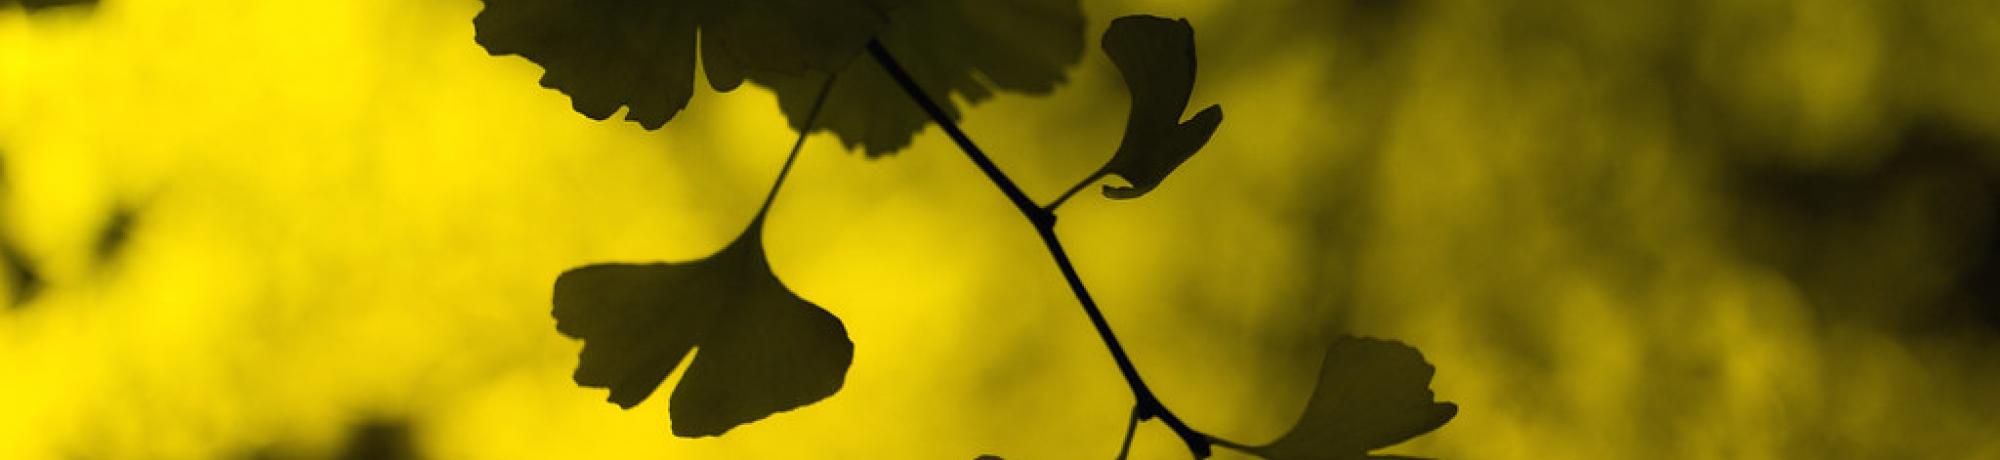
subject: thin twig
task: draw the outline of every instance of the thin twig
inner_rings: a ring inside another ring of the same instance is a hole
[[[1260,457],[1265,455],[1258,451],[1253,447],[1213,436],[1207,436],[1209,442],[1216,446],[1224,447]]]
[[[791,171],[804,143],[809,136],[833,85],[836,74],[829,74],[814,102],[810,109],[805,123],[801,128],[798,136],[770,189],[764,201],[755,215],[752,222],[760,222],[774,201],[778,192]]]
[[[1211,451],[1209,437],[1189,427],[1162,404],[1146,385],[1114,334],[1109,324],[1090,296],[1054,231],[1055,214],[1037,205],[989,159],[928,95],[878,41],[869,41],[868,50],[871,55],[914,102],[919,105],[1002,192],[1033,225],[1118,367],[1135,397],[1135,411],[1141,419],[1159,418],[1185,442],[1191,454],[1197,459],[1209,457]]]

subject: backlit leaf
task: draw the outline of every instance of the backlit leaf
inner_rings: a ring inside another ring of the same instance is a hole
[[[1212,105],[1185,122],[1180,121],[1193,87],[1196,65],[1192,27],[1184,20],[1171,20],[1150,16],[1128,16],[1114,20],[1102,39],[1101,47],[1120,71],[1131,95],[1131,107],[1124,136],[1118,149],[1102,171],[1122,177],[1130,187],[1105,185],[1104,196],[1117,199],[1136,198],[1150,191],[1205,144],[1222,120],[1220,105]]]
[[[1081,59],[1084,21],[1078,0],[932,0],[908,2],[889,12],[889,24],[878,38],[933,101],[938,103],[954,120],[961,114],[959,100],[969,105],[989,100],[998,90],[1043,95],[1065,80],[1065,71]],[[834,132],[849,149],[862,148],[870,157],[889,154],[908,146],[915,134],[932,120],[907,96],[882,67],[872,62],[853,62],[842,70],[815,128]],[[824,73],[792,74],[766,71],[750,71],[748,80],[774,90],[794,129],[803,125]]]
[[[476,40],[494,55],[520,54],[545,68],[542,84],[571,96],[573,109],[593,119],[604,119],[627,106],[627,119],[657,130],[689,103],[697,52],[713,89],[731,92],[746,79],[774,90],[794,129],[801,128],[827,74],[841,74],[815,129],[833,131],[848,148],[863,148],[871,157],[901,150],[930,120],[876,64],[852,62],[872,37],[892,51],[929,95],[955,119],[960,111],[957,101],[975,105],[1001,91],[1041,94],[1052,90],[1081,57],[1083,18],[1077,0],[580,0],[485,0],[488,6],[475,18]]]
[[[1429,385],[1434,369],[1417,350],[1403,343],[1382,339],[1342,336],[1330,345],[1324,358],[1316,387],[1298,423],[1288,432],[1270,444],[1254,448],[1259,455],[1272,459],[1371,459],[1367,452],[1393,445],[1439,428],[1456,415],[1458,406],[1449,402],[1436,402]]]
[[[629,107],[626,118],[652,130],[661,127],[689,102],[693,89],[697,36],[700,31],[701,54],[716,90],[733,90],[745,69],[794,74],[815,70],[825,72],[844,67],[885,24],[890,0],[485,0],[486,6],[474,20],[476,41],[494,55],[518,54],[545,68],[542,85],[570,95],[574,110],[594,119],[605,119],[622,107]]]
[[[739,238],[714,255],[694,262],[592,265],[567,271],[558,278],[554,291],[554,313],[560,333],[585,341],[574,379],[580,385],[610,389],[609,401],[627,409],[651,395],[692,349],[694,356],[668,403],[673,433],[685,437],[720,435],[737,426],[824,399],[841,388],[854,350],[843,324],[830,313],[790,292],[769,268],[761,242],[762,214]]]

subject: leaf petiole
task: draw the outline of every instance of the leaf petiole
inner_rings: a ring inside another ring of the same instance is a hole
[[[1141,418],[1141,413],[1139,408],[1135,406],[1131,415],[1121,446],[1119,453],[1116,458],[1118,460],[1126,460],[1129,454],[1132,441],[1133,440],[1137,425]]]
[[[760,222],[766,214],[792,169],[804,143],[808,138],[834,83],[837,74],[829,74],[822,86],[812,105],[805,123],[801,128],[798,136],[779,172],[759,209],[753,218],[753,222]]]
[[[1109,170],[1104,168],[1100,168],[1067,190],[1050,203],[1041,208],[1052,213],[1069,199],[1088,186],[1095,183],[1104,178],[1109,174]]]

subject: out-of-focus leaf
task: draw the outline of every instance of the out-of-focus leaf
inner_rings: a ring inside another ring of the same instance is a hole
[[[1102,38],[1101,47],[1121,72],[1131,95],[1131,106],[1126,130],[1119,148],[1102,172],[1119,175],[1130,187],[1104,186],[1103,195],[1117,199],[1136,198],[1150,191],[1205,144],[1222,120],[1220,105],[1212,105],[1185,122],[1180,121],[1193,87],[1196,65],[1192,28],[1187,21],[1140,15],[1115,19]]]
[[[1081,59],[1084,21],[1078,0],[928,0],[908,2],[890,12],[888,25],[878,39],[933,100],[953,119],[960,118],[960,100],[969,106],[989,99],[998,91],[1045,95],[1066,79],[1065,71]],[[842,71],[814,128],[834,132],[847,148],[862,148],[871,157],[889,154],[908,146],[915,134],[932,120],[909,98],[881,66],[871,62],[853,62]],[[755,70],[747,75],[751,82],[774,89],[795,131],[804,124],[825,73],[790,74]]]
[[[102,265],[114,260],[127,244],[138,213],[132,205],[120,204],[115,206],[103,227],[98,234],[93,249],[93,256],[97,264]]]
[[[0,0],[0,8],[4,8],[18,5],[31,12],[54,7],[76,6],[87,7],[95,7],[99,0]]]
[[[701,260],[679,263],[593,265],[567,271],[558,278],[554,291],[554,311],[558,332],[585,341],[574,379],[580,385],[610,389],[609,401],[628,409],[647,398],[692,349],[697,351],[670,399],[669,410],[674,434],[685,437],[720,435],[734,427],[824,399],[841,388],[854,348],[838,318],[789,291],[769,268],[761,242],[762,214],[742,235],[719,252]]]
[[[573,109],[594,119],[606,119],[622,106],[629,107],[626,118],[648,129],[659,129],[691,99],[698,29],[712,86],[724,92],[735,87],[745,69],[792,74],[833,71],[845,66],[886,23],[890,0],[485,0],[486,6],[474,19],[476,41],[494,55],[519,54],[546,69],[540,84],[571,96]]]
[[[1331,344],[1324,359],[1316,387],[1298,423],[1288,432],[1270,444],[1254,448],[1256,453],[1269,459],[1370,459],[1369,451],[1390,446],[1441,427],[1457,414],[1457,405],[1436,401],[1429,385],[1434,369],[1415,348],[1396,341],[1342,336]]]
[[[40,292],[43,282],[42,277],[25,255],[4,233],[0,231],[0,276],[4,276],[11,294],[8,305],[12,308],[19,308],[24,306]],[[0,193],[6,192],[7,180],[4,163],[0,163]],[[5,230],[6,226],[0,226],[0,230]]]
[[[349,428],[348,437],[337,458],[341,460],[416,460],[424,457],[417,445],[413,428],[407,420],[383,418],[369,418],[357,423]]]
[[[17,308],[24,306],[38,294],[42,288],[43,282],[39,273],[25,256],[10,242],[0,240],[0,274],[6,277],[11,291],[10,306]]]

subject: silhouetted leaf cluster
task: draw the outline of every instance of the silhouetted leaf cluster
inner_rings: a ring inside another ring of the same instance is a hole
[[[1037,208],[956,127],[960,100],[974,104],[1002,91],[1037,94],[1051,91],[1080,57],[1083,20],[1077,0],[489,0],[475,21],[478,42],[494,55],[519,54],[544,67],[543,85],[569,94],[577,112],[601,120],[625,106],[628,119],[657,130],[691,99],[697,54],[712,89],[730,92],[746,81],[772,89],[795,131],[831,130],[846,146],[880,156],[902,148],[928,123],[940,123],[1039,228],[1062,269],[1072,270],[1054,238],[1052,210],[1084,186],[1114,174],[1129,185],[1103,187],[1105,197],[1135,199],[1154,189],[1205,145],[1223,119],[1220,105],[1210,105],[1183,122],[1196,74],[1193,30],[1186,20],[1134,15],[1113,20],[1100,44],[1119,71],[1132,97],[1121,145],[1104,166],[1047,207]],[[738,238],[713,255],[690,262],[592,265],[567,271],[556,280],[553,311],[559,332],[585,342],[574,378],[579,385],[610,389],[609,401],[628,409],[649,397],[691,352],[694,356],[672,396],[670,411],[676,436],[708,436],[828,397],[840,389],[854,350],[839,319],[787,289],[771,270],[761,240],[769,199]],[[1269,445],[1246,446],[1200,434],[1180,422],[1126,370],[1140,400],[1132,421],[1161,417],[1202,457],[1212,442],[1273,459],[1356,459],[1440,427],[1456,414],[1456,405],[1435,401],[1428,385],[1434,370],[1415,349],[1399,342],[1342,336],[1328,347],[1316,388],[1296,426]],[[1076,276],[1068,276],[1086,310],[1097,313]],[[865,46],[877,60],[876,64],[851,62]],[[1106,330],[1100,330],[1123,367],[1130,368]]]
[[[971,104],[990,98],[995,91],[1045,93],[1063,80],[1065,68],[1075,63],[1081,54],[1083,18],[1076,0],[593,0],[486,0],[487,7],[475,18],[476,40],[494,55],[519,54],[544,67],[543,85],[568,94],[576,111],[595,119],[604,119],[627,106],[627,119],[657,130],[687,105],[692,95],[698,41],[701,65],[713,90],[729,92],[746,80],[773,89],[795,129],[803,129],[805,113],[827,75],[839,74],[828,111],[815,126],[834,132],[848,147],[863,147],[872,156],[904,148],[928,117],[902,98],[900,91],[877,66],[849,64],[871,38],[909,58],[910,71],[942,102],[954,94]],[[955,117],[956,104],[946,104]]]
[[[960,118],[959,99],[973,105],[991,98],[998,91],[1043,95],[1065,80],[1065,70],[1081,59],[1084,21],[1077,0],[918,0],[891,11],[889,26],[877,37],[884,47],[897,56],[907,72],[953,120]],[[881,66],[860,61],[841,69],[824,114],[814,127],[835,133],[848,148],[862,148],[871,156],[887,155],[908,146],[913,136],[930,122],[929,116],[910,100]],[[817,71],[798,74],[763,71],[748,73],[748,81],[774,89],[793,129],[803,129],[806,109],[826,75]]]
[[[475,17],[476,41],[494,55],[519,54],[545,67],[541,85],[568,93],[577,111],[594,119],[606,119],[622,106],[630,107],[626,118],[652,130],[661,127],[688,103],[692,93],[698,29],[702,54],[713,87],[720,91],[732,90],[744,70],[764,70],[797,74],[812,69],[824,72],[841,69],[886,23],[887,0],[486,0],[486,8]]]

